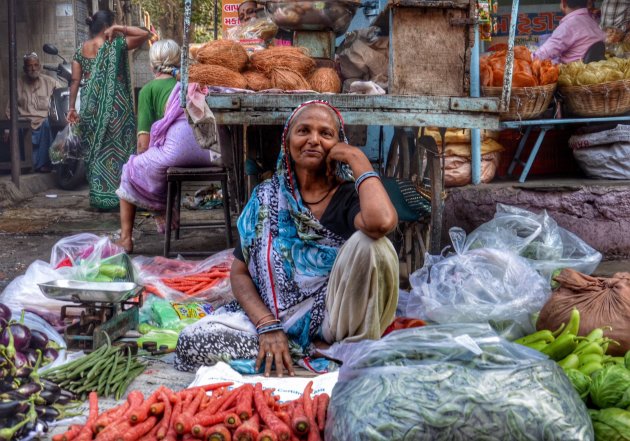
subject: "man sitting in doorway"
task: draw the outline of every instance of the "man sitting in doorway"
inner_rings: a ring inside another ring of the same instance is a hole
[[[605,40],[605,34],[600,28],[597,22],[591,17],[587,8],[588,0],[561,0],[561,6],[562,12],[566,15],[561,20],[559,25],[553,32],[547,41],[535,52],[534,56],[541,59],[550,59],[564,64],[583,59],[589,48],[595,43]]]
[[[53,141],[48,118],[49,99],[55,88],[59,87],[58,83],[51,77],[47,75],[41,75],[41,64],[36,53],[32,52],[25,55],[23,61],[23,68],[24,74],[18,77],[17,84],[17,108],[19,117],[29,120],[31,124],[33,146],[36,150],[33,167],[35,171],[45,173],[51,171],[48,149]],[[10,119],[10,101],[6,109],[6,116]],[[8,129],[4,134],[5,143],[10,138]]]

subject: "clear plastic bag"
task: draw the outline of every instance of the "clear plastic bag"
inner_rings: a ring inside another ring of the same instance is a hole
[[[136,272],[138,283],[149,287],[149,292],[155,291],[159,297],[174,302],[203,302],[212,304],[215,309],[234,299],[231,288],[229,274],[210,288],[193,294],[187,294],[166,285],[163,279],[171,279],[199,274],[209,271],[214,268],[230,268],[234,258],[232,249],[227,249],[211,256],[201,261],[193,261],[181,259],[170,259],[160,256],[152,257],[138,256],[132,260]]]
[[[497,204],[495,217],[490,221],[482,225],[469,234],[460,249],[464,252],[477,248],[493,248],[513,251],[524,257],[549,281],[556,270],[564,268],[570,268],[590,275],[597,267],[603,256],[574,234],[559,226],[553,218],[544,210],[539,215],[521,208],[501,204]],[[464,232],[460,229],[455,229],[460,235]]]
[[[101,237],[91,234],[84,233],[60,239],[52,248],[50,263],[38,260],[31,264],[24,275],[16,277],[4,290],[0,296],[0,301],[15,309],[29,309],[37,312],[42,311],[59,315],[62,307],[71,303],[50,299],[42,294],[38,284],[64,279],[75,280],[92,280],[99,275],[101,263],[108,263],[121,266],[128,260],[127,254],[122,253],[122,248],[114,244],[106,237]],[[133,268],[129,259],[129,265],[124,265],[128,273],[120,279],[134,280]]]
[[[65,128],[58,133],[49,148],[49,156],[52,164],[58,164],[67,159],[82,159],[84,156],[84,151],[77,127],[72,124],[68,124]]]
[[[410,317],[417,317],[439,323],[484,323],[493,322],[505,332],[515,338],[534,331],[529,315],[540,310],[551,294],[549,283],[523,258],[511,251],[489,248],[467,249],[463,246],[467,241],[462,229],[451,229],[451,237],[456,253],[448,256],[426,256],[424,266],[410,276],[412,292],[407,304],[406,315]]]
[[[327,356],[343,362],[331,397],[326,425],[325,439],[332,441],[354,439],[387,440],[512,440],[592,440],[594,435],[587,409],[558,365],[538,352],[502,339],[488,325],[468,324],[453,324],[401,330],[392,333],[380,340],[335,344],[326,352]]]

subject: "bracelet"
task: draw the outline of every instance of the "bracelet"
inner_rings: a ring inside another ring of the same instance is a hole
[[[273,313],[268,313],[260,318],[257,322],[255,326],[258,327],[259,325],[262,321],[264,319],[271,316],[275,317]]]
[[[178,68],[173,68],[172,72],[171,70],[171,75],[175,78],[176,78],[178,73],[179,73],[180,69]]]
[[[264,322],[256,326],[256,329],[259,329],[271,324],[275,324],[280,323],[280,320],[276,319],[272,319]]]
[[[273,332],[280,330],[283,330],[283,327],[281,323],[277,323],[277,324],[267,326],[257,330],[258,335],[261,335],[266,333]]]
[[[380,177],[377,172],[373,171],[369,171],[362,174],[356,179],[355,184],[355,189],[358,193],[360,185],[367,179],[373,177],[377,177],[380,181]]]

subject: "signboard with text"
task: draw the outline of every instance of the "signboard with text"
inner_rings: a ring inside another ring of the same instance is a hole
[[[558,6],[553,5],[521,6],[521,12],[518,14],[515,41],[515,45],[539,46],[544,40],[550,36],[553,31],[558,25],[563,16]],[[507,43],[509,33],[510,19],[510,9],[501,7],[496,17],[496,33],[492,35],[492,40],[489,44],[490,46],[499,43]]]
[[[223,34],[225,36],[228,30],[233,27],[239,25],[238,9],[240,2],[233,0],[223,0],[222,2]]]

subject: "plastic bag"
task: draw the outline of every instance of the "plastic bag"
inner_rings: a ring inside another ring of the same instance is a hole
[[[515,338],[534,331],[529,315],[540,310],[551,294],[549,283],[523,258],[511,251],[489,248],[483,248],[467,250],[463,245],[467,242],[465,234],[459,229],[451,229],[451,238],[456,254],[448,256],[425,256],[425,265],[410,276],[412,294],[407,306],[406,315],[410,317],[416,317],[440,323],[456,323],[460,322],[481,323],[494,322]]]
[[[574,149],[573,154],[576,161],[587,176],[596,179],[606,179],[623,180],[630,179],[630,165],[628,161],[630,154],[630,142],[627,141],[587,148]]]
[[[209,271],[214,268],[230,268],[233,260],[233,249],[228,249],[215,254],[202,261],[192,261],[181,259],[170,259],[159,256],[153,257],[137,256],[132,261],[136,271],[138,283],[146,286],[150,292],[154,292],[161,298],[174,302],[202,302],[211,304],[215,309],[229,302],[234,299],[231,288],[229,277],[229,273],[217,283],[209,288],[192,294],[188,294],[168,286],[164,283],[164,279],[171,279],[199,274]]]
[[[464,252],[477,248],[495,248],[501,250],[510,250],[528,259],[531,265],[535,268],[549,281],[556,270],[564,268],[571,268],[586,274],[591,274],[597,267],[603,256],[574,234],[559,226],[553,218],[544,210],[539,214],[520,208],[501,204],[497,204],[496,214],[492,220],[480,226],[469,234],[461,248]],[[464,234],[462,229],[455,228],[459,235]]]
[[[65,128],[58,133],[49,148],[49,155],[52,164],[58,164],[67,159],[82,159],[84,156],[84,150],[76,126],[68,123]]]
[[[38,284],[64,279],[77,280],[89,280],[99,275],[101,263],[117,264],[128,260],[127,254],[121,253],[122,249],[115,245],[106,237],[101,237],[91,234],[83,233],[61,239],[52,248],[50,263],[38,260],[31,264],[24,275],[16,277],[4,290],[0,296],[0,301],[15,309],[27,309],[37,311],[43,310],[49,313],[60,314],[61,307],[72,303],[50,299],[42,294]],[[127,269],[128,273],[124,279],[133,279],[133,268],[129,262]]]
[[[432,326],[396,331],[380,340],[335,344],[324,354],[343,363],[331,396],[324,438],[332,441],[354,439],[387,440],[558,440],[592,440],[594,435],[587,409],[558,365],[536,351],[507,341],[496,335],[488,325],[460,324]]]

